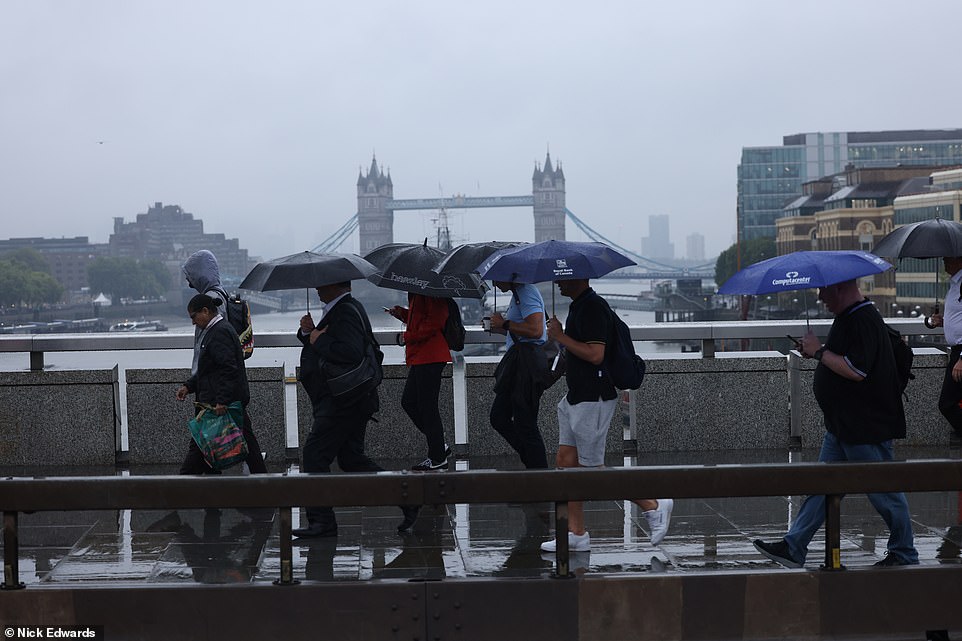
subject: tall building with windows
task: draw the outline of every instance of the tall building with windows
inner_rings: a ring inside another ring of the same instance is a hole
[[[695,232],[686,237],[686,257],[688,260],[699,261],[705,260],[705,238],[703,234]]]
[[[649,235],[642,238],[642,255],[649,258],[657,260],[670,260],[674,259],[674,245],[670,241],[670,220],[668,215],[649,215]]]
[[[739,238],[746,240],[754,238],[776,236],[775,220],[787,214],[784,209],[787,204],[803,195],[802,184],[843,171],[849,165],[859,168],[877,167],[957,165],[962,164],[962,129],[941,130],[899,130],[895,131],[807,133],[784,136],[782,146],[743,148],[737,175],[737,226]]]

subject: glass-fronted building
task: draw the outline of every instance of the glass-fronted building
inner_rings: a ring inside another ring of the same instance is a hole
[[[762,237],[776,237],[775,220],[785,215],[784,206],[803,195],[801,184],[840,172],[849,164],[859,167],[889,167],[901,165],[962,165],[962,129],[943,130],[904,130],[898,131],[809,133],[785,136],[780,147],[743,147],[737,177],[737,223],[739,237],[745,240]]]

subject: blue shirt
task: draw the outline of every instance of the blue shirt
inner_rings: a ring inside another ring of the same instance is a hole
[[[546,312],[542,296],[536,286],[531,284],[515,284],[513,295],[505,313],[504,318],[512,323],[521,323],[532,314],[539,313],[543,314],[543,331],[539,338],[518,337],[517,342],[527,342],[541,345],[545,343],[547,337],[546,330]],[[506,338],[506,348],[510,349],[516,340],[509,331]]]

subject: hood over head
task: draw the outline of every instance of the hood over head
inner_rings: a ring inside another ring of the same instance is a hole
[[[190,287],[203,294],[213,287],[221,287],[218,263],[213,253],[207,250],[200,250],[188,257],[183,266],[183,270]]]

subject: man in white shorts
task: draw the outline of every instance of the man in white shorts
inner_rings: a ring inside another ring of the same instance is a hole
[[[566,351],[566,380],[569,393],[558,402],[559,446],[556,461],[557,467],[600,467],[604,465],[606,438],[617,404],[617,391],[602,369],[606,344],[613,329],[609,306],[590,286],[588,279],[556,281],[561,295],[572,299],[564,329],[556,316],[547,322],[548,337],[559,342]],[[650,537],[653,545],[659,545],[667,532],[673,505],[672,499],[641,499],[632,501],[641,508],[650,528]],[[568,502],[569,551],[590,551],[590,534],[585,530],[583,502]],[[556,550],[556,539],[542,543],[542,550],[552,552]]]

